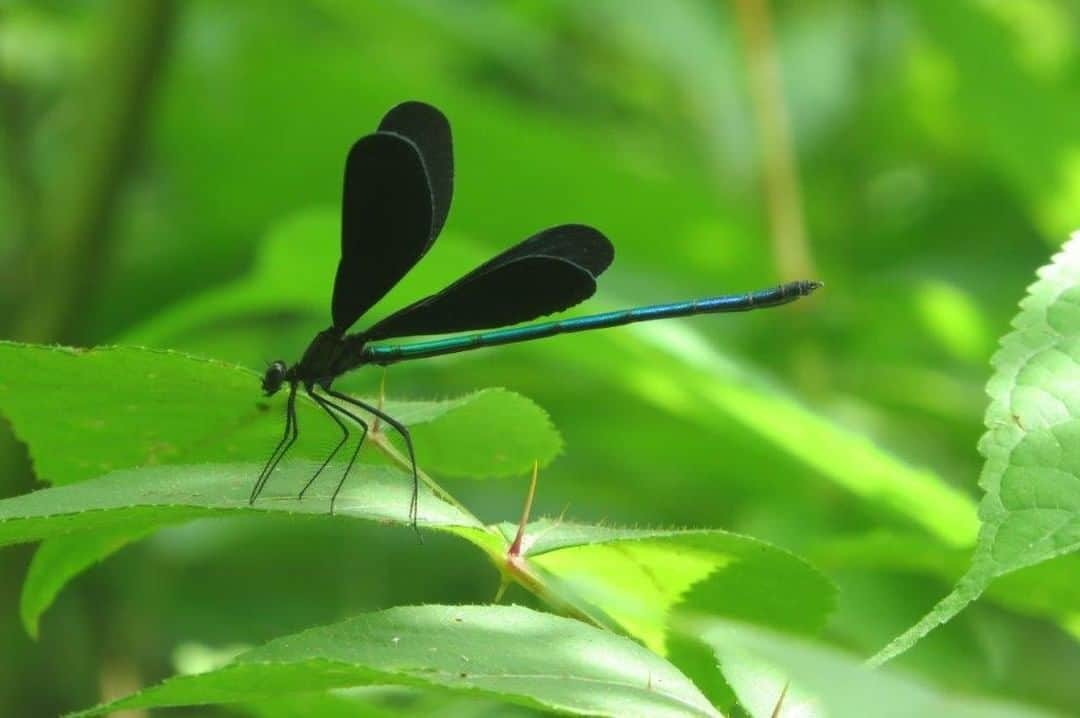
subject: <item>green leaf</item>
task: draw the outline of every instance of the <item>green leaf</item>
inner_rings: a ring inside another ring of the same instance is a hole
[[[693,586],[723,584],[723,600],[710,600],[708,609],[720,615],[763,621],[766,625],[812,630],[822,622],[832,603],[831,584],[796,557],[762,542],[721,531],[632,530],[541,522],[528,526],[525,544],[527,561],[548,579],[554,601],[601,611],[662,652],[668,611]],[[24,620],[30,625],[57,589],[55,582],[72,573],[61,552],[90,532],[86,547],[67,558],[77,569],[90,564],[102,543],[107,551],[124,544],[124,538],[144,534],[158,527],[199,517],[248,512],[311,515],[325,515],[334,481],[318,481],[302,502],[295,495],[318,466],[313,461],[297,460],[284,462],[253,507],[247,497],[259,464],[172,466],[122,470],[101,478],[39,491],[0,502],[0,545],[63,537],[59,556],[51,549],[35,571],[24,601]],[[359,465],[337,499],[338,515],[407,525],[412,477],[398,467]],[[449,531],[468,539],[498,561],[505,555],[512,527],[505,525],[494,535],[471,517],[439,499],[424,487],[420,501],[420,525]],[[338,476],[343,465],[333,464],[326,473]],[[40,573],[56,565],[58,578]]]
[[[395,608],[274,640],[239,657],[233,664],[217,671],[172,679],[134,695],[78,714],[85,717],[120,710],[242,702],[353,686],[399,684],[498,697],[502,700],[564,713],[601,716],[719,716],[717,712],[686,677],[669,664],[632,641],[570,620],[518,607],[484,606],[420,606]]]
[[[742,706],[755,718],[768,718],[777,714],[773,712],[782,693],[786,692],[783,702],[785,709],[780,715],[803,715],[801,711],[833,718],[906,718],[913,715],[922,718],[1032,718],[1050,715],[1037,709],[994,702],[955,694],[889,670],[870,670],[857,658],[832,647],[754,627],[713,620],[689,621],[683,628],[713,647],[720,668],[734,689]]]
[[[632,530],[539,522],[528,526],[525,543],[527,564],[545,578],[542,587],[554,601],[581,608],[587,616],[600,612],[659,651],[663,651],[669,611],[693,587],[695,592],[713,587],[696,606],[719,615],[762,622],[767,625],[808,631],[818,628],[831,607],[833,590],[828,581],[796,557],[762,542],[720,531]],[[238,464],[155,467],[119,471],[104,477],[0,501],[0,545],[66,536],[59,552],[90,532],[86,552],[80,550],[67,559],[78,569],[89,564],[97,554],[96,546],[105,541],[105,551],[122,545],[126,536],[142,535],[158,527],[198,517],[247,512],[312,515],[325,515],[334,481],[319,481],[301,502],[295,495],[318,465],[312,461],[285,461],[254,506],[248,505],[248,494],[259,464]],[[398,467],[359,465],[337,499],[337,512],[344,516],[407,525],[412,477]],[[497,561],[504,557],[513,528],[505,524],[495,536],[469,516],[434,496],[425,486],[420,502],[420,524],[464,536]],[[30,626],[57,590],[56,583],[72,573],[62,557],[49,550],[26,593],[23,618]],[[54,565],[60,567],[55,580],[39,573]],[[327,473],[337,476],[343,466],[332,464]]]
[[[303,460],[283,461],[255,506],[248,505],[248,495],[261,464],[166,466],[121,470],[100,478],[43,490],[0,501],[0,545],[46,540],[35,556],[23,590],[21,608],[22,621],[30,634],[36,636],[38,619],[68,580],[128,543],[139,539],[159,528],[200,517],[250,512],[324,516],[329,508],[329,496],[345,465],[332,463],[301,501],[295,496],[320,464]],[[410,474],[394,466],[355,465],[335,504],[336,515],[408,525],[412,483]],[[454,527],[457,533],[480,537],[487,533],[475,520],[421,487],[418,522],[423,526],[446,529]]]
[[[523,544],[527,560],[545,574],[560,593],[559,598],[577,606],[583,601],[604,613],[659,654],[665,651],[670,612],[689,595],[699,595],[694,608],[734,619],[757,621],[769,626],[809,632],[819,629],[832,608],[835,591],[829,580],[794,555],[761,541],[719,530],[667,530],[623,529],[541,521],[528,525]],[[499,527],[508,538],[515,529],[505,523]]]
[[[42,490],[0,501],[0,545],[33,541],[85,530],[143,532],[155,526],[199,517],[247,512],[268,512],[301,515],[326,515],[335,482],[331,477],[342,475],[344,464],[331,464],[326,471],[326,481],[317,481],[301,501],[296,495],[320,464],[299,459],[281,463],[254,506],[248,503],[252,482],[262,466],[255,464],[211,464],[153,467],[118,471],[98,479]],[[376,521],[408,524],[412,484],[411,475],[395,466],[355,465],[334,506],[337,514]],[[455,526],[481,528],[475,519],[433,495],[422,485],[417,522],[422,526],[439,527]]]
[[[563,442],[546,412],[528,398],[503,389],[488,389],[468,396],[445,411],[445,419],[418,427],[413,433],[418,453],[422,446],[424,468],[455,476],[475,478],[504,477],[523,473],[530,469],[535,461],[544,466],[559,454]]]
[[[38,478],[58,485],[80,481],[118,469],[145,465],[235,461],[267,456],[281,435],[283,397],[262,398],[257,374],[241,367],[172,352],[134,348],[71,349],[0,342],[0,363],[6,368],[0,380],[0,407],[29,449]],[[446,401],[386,401],[384,408],[412,429],[419,460],[427,470],[477,476],[503,476],[527,469],[535,459],[545,463],[558,453],[562,441],[543,410],[526,398],[505,390],[491,389]],[[143,537],[151,523],[126,538],[114,528],[96,536],[84,534],[76,545],[43,546],[36,555],[22,598],[22,621],[33,636],[38,618],[68,580],[125,544]],[[296,406],[304,434],[290,455],[322,460],[340,435],[337,428],[302,394]],[[360,462],[371,460],[373,450],[361,451]],[[248,482],[258,475],[258,468],[250,470]]]
[[[946,622],[979,596],[994,578],[1076,550],[1080,545],[1080,455],[1074,447],[1080,446],[1080,361],[1080,235],[1075,235],[1039,274],[1040,280],[1031,286],[1013,323],[1015,330],[1006,336],[992,361],[996,371],[986,387],[992,399],[986,414],[987,430],[978,447],[986,459],[980,482],[985,492],[979,511],[983,523],[972,564],[953,591],[914,626],[888,644],[871,661],[878,665],[904,652],[936,626]]]
[[[28,445],[38,478],[58,485],[97,476],[116,469],[151,464],[181,464],[240,461],[266,457],[280,437],[284,419],[284,392],[267,400],[259,391],[259,375],[245,368],[168,351],[123,347],[82,350],[0,342],[0,364],[6,368],[0,380],[0,411],[10,419],[18,437]],[[499,476],[531,466],[533,460],[548,461],[558,452],[561,441],[545,413],[529,400],[502,390],[478,392],[458,399],[436,402],[385,401],[384,410],[416,429],[418,461],[429,471],[438,471],[444,461],[456,472]],[[303,435],[289,455],[321,460],[340,437],[340,430],[302,392],[296,408]],[[461,418],[487,441],[510,431],[515,438],[508,449],[477,451],[474,445],[453,449],[461,436],[454,414],[473,402],[481,403]],[[503,424],[477,427],[476,413],[492,412]],[[430,457],[424,453],[428,440],[435,449]],[[361,452],[361,461],[371,453]]]
[[[247,702],[239,713],[259,718],[305,718],[312,715],[321,718],[400,718],[404,716],[425,715],[412,709],[412,704],[405,708],[401,706],[384,707],[374,702],[386,692],[384,688],[374,687],[322,693],[302,693],[286,696],[276,696],[271,699]],[[384,698],[397,699],[400,704],[404,696],[392,694]],[[371,692],[370,696],[362,695],[364,691]],[[403,693],[412,689],[398,689]]]
[[[467,704],[474,709],[477,704],[494,703],[464,696],[453,696],[449,694],[425,694],[421,690],[405,687],[393,687],[373,686],[319,693],[301,693],[245,703],[242,707],[238,706],[238,713],[256,718],[308,718],[313,715],[322,718],[388,718],[425,717],[437,714],[460,716],[466,718],[471,715],[481,716],[479,712],[460,714],[453,711],[454,703]]]

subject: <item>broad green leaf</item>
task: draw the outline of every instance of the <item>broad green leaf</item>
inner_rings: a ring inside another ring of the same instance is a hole
[[[301,693],[245,703],[237,708],[240,713],[258,718],[307,718],[314,716],[321,718],[426,718],[435,715],[451,718],[483,718],[487,716],[536,716],[535,712],[526,708],[515,708],[491,699],[483,699],[473,696],[442,691],[437,692],[405,686],[365,686],[317,693],[313,692]]]
[[[262,459],[273,449],[283,425],[283,394],[268,400],[260,395],[258,375],[240,367],[172,352],[133,348],[72,349],[0,343],[0,363],[6,368],[0,380],[0,412],[10,419],[19,437],[28,444],[38,478],[56,484],[64,484],[135,466]],[[526,470],[534,460],[548,461],[559,452],[561,440],[544,411],[526,398],[505,390],[491,389],[446,401],[386,401],[384,408],[412,429],[419,462],[429,470],[476,476],[503,476]],[[33,635],[38,618],[68,580],[149,529],[143,529],[125,540],[117,530],[82,537],[74,554],[68,554],[70,543],[54,548],[46,542],[36,555],[22,600],[22,620]],[[322,460],[336,442],[339,430],[302,394],[297,406],[303,436],[290,455]],[[362,462],[376,453],[368,448],[359,455]]]
[[[450,718],[534,718],[539,714],[536,709],[501,702],[496,698],[484,698],[468,693],[428,690],[421,687],[373,685],[322,692],[297,693],[289,696],[281,696],[237,706],[238,712],[258,718],[367,718],[428,718],[435,716]]]
[[[320,464],[303,460],[283,461],[254,505],[247,500],[260,464],[206,464],[121,470],[100,478],[48,489],[0,501],[0,545],[33,541],[88,530],[144,532],[152,527],[200,517],[247,512],[259,512],[315,516],[327,515],[330,495],[345,465],[332,463],[301,501],[296,495]],[[342,516],[408,525],[412,483],[411,475],[395,466],[355,465],[336,502],[334,511]],[[418,522],[421,527],[481,527],[472,517],[433,495],[424,485],[419,498]]]
[[[1080,548],[1080,455],[1074,447],[1080,446],[1080,294],[1080,235],[1075,235],[1039,274],[1040,280],[1031,286],[1013,323],[1015,330],[1006,336],[992,362],[996,372],[987,385],[991,400],[986,415],[987,430],[978,447],[986,459],[980,482],[985,494],[979,510],[983,525],[971,566],[952,592],[926,616],[879,652],[871,661],[878,665],[907,650],[933,628],[947,621],[980,596],[992,579]]]
[[[715,705],[731,705],[734,696],[715,669],[715,661],[701,659],[701,651],[693,641],[671,629],[672,617],[690,611],[752,622],[778,629],[809,633],[820,629],[833,606],[835,588],[823,575],[792,554],[761,541],[718,530],[671,530],[623,529],[541,521],[527,527],[524,544],[527,559],[542,570],[547,585],[560,594],[560,598],[584,614],[616,624],[667,657],[691,677]],[[502,525],[503,534],[509,537],[514,527]]]
[[[268,399],[261,395],[258,375],[248,369],[168,351],[123,347],[82,350],[0,342],[0,412],[9,418],[19,438],[28,444],[38,478],[58,485],[100,475],[116,469],[151,464],[246,461],[267,456],[281,435],[284,419],[285,392]],[[549,461],[559,450],[560,440],[543,411],[525,398],[503,391],[484,391],[454,400],[437,402],[386,401],[384,409],[415,429],[418,460],[428,471],[439,471],[444,461],[458,474],[505,475],[526,469],[534,460]],[[302,436],[289,455],[322,460],[340,437],[340,430],[302,392],[296,405]],[[475,401],[481,405],[463,417],[475,437],[461,452],[454,451],[462,431],[454,426],[454,414]],[[475,417],[489,412],[501,422],[479,423]],[[496,439],[508,435],[513,439],[505,448]],[[429,457],[424,453],[428,441],[435,448]],[[361,460],[373,452],[364,451]]]
[[[465,397],[448,410],[440,408],[447,402],[434,402],[433,410],[446,412],[445,419],[421,425],[413,432],[418,452],[422,451],[424,468],[454,476],[477,478],[504,477],[521,474],[530,469],[535,461],[543,465],[552,460],[561,450],[562,440],[546,412],[528,398],[502,389],[487,389]],[[406,412],[399,410],[395,417],[405,416]]]
[[[581,608],[587,616],[599,611],[662,652],[668,611],[693,586],[723,584],[722,598],[708,602],[707,610],[729,617],[761,621],[767,625],[813,631],[831,608],[832,588],[824,578],[794,556],[759,541],[719,531],[624,530],[539,522],[528,526],[525,544],[527,561],[545,580],[541,587],[552,600]],[[160,526],[206,516],[258,511],[279,514],[325,515],[340,463],[329,466],[326,475],[301,502],[295,495],[318,466],[312,461],[296,460],[283,463],[253,507],[247,499],[258,464],[174,466],[122,470],[101,478],[44,490],[0,502],[0,545],[60,537],[61,547],[48,550],[30,585],[23,619],[30,625],[57,590],[55,581],[40,573],[54,565],[62,578],[70,574],[63,556],[53,554],[88,534],[87,551],[77,550],[66,559],[81,569],[94,560],[98,544],[108,551],[123,544],[125,537],[142,535]],[[396,467],[359,465],[337,499],[338,515],[407,524],[411,482],[408,473]],[[495,535],[468,516],[424,489],[420,501],[420,525],[456,533],[477,545],[496,561],[503,561],[513,528],[504,524]],[[777,583],[789,588],[777,593]]]
[[[751,624],[791,634],[810,635],[820,630],[834,606],[837,589],[828,579],[785,552],[769,547],[771,551],[755,550],[754,545],[744,545],[745,557],[717,571],[685,591],[670,611],[666,655],[696,682],[714,705],[726,710],[734,704],[735,694],[725,674],[717,673],[715,659],[711,658],[709,649],[698,637],[681,633],[677,627],[683,616],[714,616],[727,620]]]
[[[585,603],[598,609],[657,652],[664,653],[670,612],[689,592],[706,592],[695,608],[733,619],[756,621],[769,626],[809,632],[820,628],[833,605],[834,589],[825,577],[794,555],[764,542],[719,530],[665,530],[623,529],[541,521],[528,525],[523,544],[525,557],[531,565],[536,566],[569,604]],[[507,539],[513,537],[514,527],[505,524],[500,527]]]
[[[0,502],[0,545],[45,540],[35,557],[22,592],[21,616],[28,633],[36,636],[38,619],[67,581],[128,543],[140,539],[159,528],[200,517],[250,512],[323,516],[329,511],[329,497],[345,465],[331,464],[301,502],[295,496],[320,464],[302,460],[283,461],[254,507],[248,504],[248,495],[261,464],[165,466],[121,470],[100,478],[42,490]],[[335,504],[336,515],[408,525],[412,484],[411,475],[394,466],[355,465]],[[421,486],[418,523],[433,529],[455,527],[458,533],[480,538],[486,534],[474,518],[446,503]]]
[[[175,678],[131,696],[77,715],[87,716],[127,709],[235,703],[354,686],[399,684],[498,697],[505,701],[577,715],[678,717],[719,715],[688,679],[669,663],[633,642],[575,621],[518,607],[484,606],[422,606],[395,608],[274,640],[239,657],[232,665],[209,673]]]
[[[383,696],[387,691],[382,686],[320,693],[299,693],[288,696],[276,696],[271,699],[252,701],[238,707],[241,714],[261,718],[303,718],[316,715],[320,718],[399,718],[403,716],[431,715],[413,710],[411,704],[408,709],[398,706],[383,706],[376,703],[379,698],[396,699],[400,705],[408,696],[390,694]],[[396,689],[403,693],[413,689]],[[368,700],[365,691],[372,693]]]
[[[741,705],[755,718],[769,718],[773,716],[827,716],[831,718],[906,718],[913,715],[922,718],[1032,718],[1051,715],[1037,709],[966,696],[930,685],[887,669],[870,670],[857,658],[832,647],[754,627],[709,619],[687,621],[681,628],[713,647],[718,666],[735,690]],[[773,713],[784,690],[783,713]]]

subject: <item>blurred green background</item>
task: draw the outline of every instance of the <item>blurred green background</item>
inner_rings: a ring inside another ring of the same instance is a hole
[[[943,596],[965,565],[974,532],[942,506],[898,506],[883,497],[871,457],[885,457],[976,502],[988,361],[1035,272],[1080,222],[1080,7],[1064,0],[617,1],[157,2],[0,2],[0,337],[24,341],[165,346],[260,368],[270,359],[296,360],[313,333],[327,325],[343,158],[349,145],[398,101],[421,98],[443,109],[453,125],[457,166],[455,202],[441,242],[386,309],[444,285],[466,268],[547,225],[579,221],[601,228],[616,244],[618,258],[589,307],[599,310],[756,288],[807,275],[828,285],[811,299],[777,310],[612,330],[392,367],[386,390],[399,398],[443,397],[498,385],[526,394],[548,410],[565,440],[564,454],[541,473],[539,512],[618,524],[718,527],[774,541],[817,564],[842,590],[825,639],[865,656],[875,651]],[[44,618],[39,641],[28,639],[18,621],[18,591],[33,550],[23,546],[0,554],[0,716],[53,715],[159,680],[202,652],[260,641],[363,611],[406,603],[491,601],[498,577],[476,551],[436,534],[420,547],[409,531],[330,522],[214,521],[163,531],[77,578]],[[1074,586],[1077,562],[1067,558],[1022,573],[901,659],[902,666],[952,688],[1070,711],[1080,705],[1080,612],[1042,593],[1047,581]],[[485,521],[514,520],[527,485],[521,480],[443,482]],[[0,496],[36,487],[25,450],[2,426]],[[374,393],[382,373],[369,369],[340,384],[351,391]],[[744,407],[739,392],[770,398]]]

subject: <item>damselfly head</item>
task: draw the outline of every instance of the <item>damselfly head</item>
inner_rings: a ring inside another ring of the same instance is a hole
[[[284,361],[279,360],[273,362],[267,367],[262,380],[262,388],[266,396],[270,396],[276,393],[281,387],[287,375],[287,366]]]

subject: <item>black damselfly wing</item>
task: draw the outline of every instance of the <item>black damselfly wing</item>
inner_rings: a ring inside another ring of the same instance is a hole
[[[590,297],[595,291],[597,278],[611,263],[614,253],[611,243],[598,230],[582,225],[563,225],[542,231],[490,260],[436,294],[424,298],[394,313],[362,333],[365,339],[372,340],[489,329],[520,323],[570,308]]]
[[[549,228],[537,233],[486,262],[468,275],[469,276],[485,272],[514,260],[529,256],[545,256],[561,258],[578,265],[587,271],[595,278],[608,268],[614,259],[614,248],[610,241],[597,230],[586,225],[574,224],[567,224]]]
[[[385,115],[378,128],[378,132],[389,132],[401,135],[412,141],[419,149],[430,185],[433,205],[432,236],[437,236],[444,225],[450,209],[452,199],[454,170],[451,132],[449,122],[439,110],[425,103],[409,100],[394,107]]]
[[[342,252],[335,279],[332,303],[333,327],[341,335],[393,287],[426,253],[434,241],[448,213],[451,199],[453,170],[451,140],[448,122],[438,110],[422,103],[409,102],[392,109],[383,120],[386,129],[363,137],[353,145],[346,160],[342,216]]]

